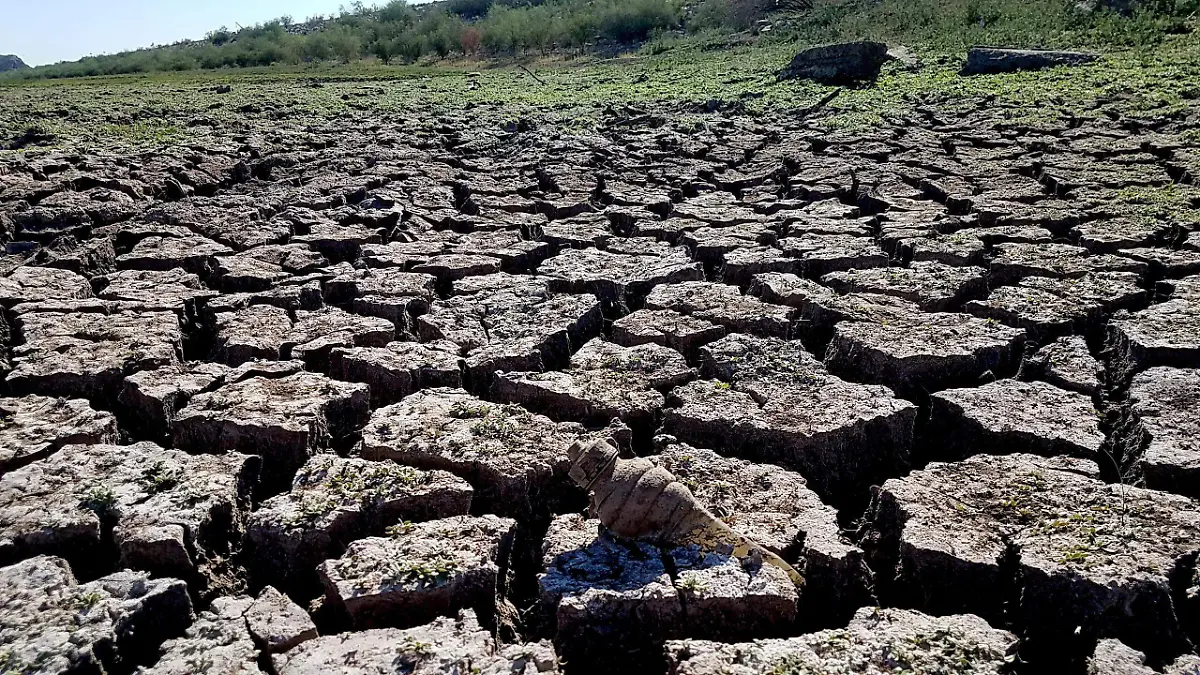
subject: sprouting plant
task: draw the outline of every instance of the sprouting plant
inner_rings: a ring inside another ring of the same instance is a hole
[[[101,518],[110,513],[117,501],[116,496],[110,488],[106,486],[94,486],[88,490],[84,497],[79,504],[80,508],[91,511]]]
[[[415,525],[410,521],[403,521],[394,525],[390,526],[386,529],[386,534],[390,537],[396,537],[406,535],[413,531]]]
[[[140,480],[146,485],[150,492],[156,493],[168,490],[178,485],[180,481],[180,472],[178,468],[168,466],[164,461],[160,460],[143,470]]]
[[[708,585],[701,579],[695,576],[688,576],[678,582],[677,587],[681,590],[694,594],[702,593],[708,590]]]
[[[487,416],[491,411],[491,407],[485,404],[466,401],[457,401],[451,406],[450,413],[451,417],[459,419],[466,419],[481,418]]]

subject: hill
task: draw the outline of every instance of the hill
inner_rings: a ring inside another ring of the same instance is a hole
[[[4,72],[29,68],[20,58],[15,55],[0,55],[0,72]]]
[[[29,79],[308,64],[370,60],[385,64],[448,59],[474,59],[587,54],[614,55],[651,41],[653,51],[669,50],[683,40],[698,38],[717,45],[765,36],[815,43],[862,37],[955,49],[975,42],[1030,47],[1141,45],[1155,43],[1168,34],[1191,31],[1200,0],[1142,0],[1136,3],[1076,2],[1065,0],[441,0],[411,7],[405,0],[391,0],[383,5],[366,6],[358,1],[334,17],[312,17],[300,23],[287,16],[237,31],[219,27],[203,39],[28,69],[10,77]]]

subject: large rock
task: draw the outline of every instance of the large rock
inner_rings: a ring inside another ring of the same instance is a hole
[[[1189,650],[1190,608],[1181,588],[1194,573],[1196,556],[1200,551],[1200,516],[1193,501],[1180,496],[1098,480],[1094,463],[1066,458],[1045,458],[1021,454],[1001,456],[978,455],[952,464],[935,463],[906,477],[885,482],[867,512],[863,543],[882,582],[885,603],[904,603],[935,614],[969,612],[1020,627],[1030,655],[1052,661],[1082,661],[1093,639],[1114,637],[1161,660]]]
[[[246,513],[257,476],[258,463],[253,457],[237,454],[196,456],[146,443],[128,446],[106,445],[69,445],[51,457],[0,477],[0,509],[5,515],[0,531],[0,562],[41,554],[54,554],[67,558],[78,570],[102,573],[114,565],[190,579],[221,560],[241,538]],[[118,560],[111,559],[113,546]]]
[[[251,598],[227,596],[216,598],[207,611],[201,612],[182,637],[169,640],[162,645],[162,654],[153,667],[140,669],[136,675],[193,675],[200,672],[215,675],[254,675],[260,672],[257,665],[259,650],[248,628],[245,615],[252,603]]]
[[[362,457],[370,459],[388,459],[419,468],[449,471],[467,480],[475,489],[475,509],[519,518],[581,503],[581,493],[567,478],[569,463],[565,449],[588,434],[581,425],[570,423],[558,423],[514,405],[499,405],[483,401],[462,390],[439,388],[420,391],[393,405],[375,411],[364,431]]]
[[[887,57],[888,47],[884,43],[865,41],[857,41],[809,48],[796,55],[788,66],[777,75],[779,79],[805,78],[828,84],[846,84],[859,81],[875,79]]]
[[[412,675],[431,675],[453,673],[488,675],[559,673],[559,667],[553,648],[547,643],[501,645],[481,627],[473,612],[465,610],[455,618],[439,618],[427,625],[408,629],[385,628],[320,637],[306,642],[287,652],[272,656],[272,671],[281,675],[379,675],[383,673],[408,673]]]
[[[315,595],[318,564],[343,553],[351,542],[369,536],[382,536],[388,527],[405,521],[416,522],[467,514],[474,491],[464,480],[442,471],[423,471],[389,461],[373,461],[322,454],[309,460],[297,474],[289,492],[266,500],[249,516],[244,554],[254,587],[269,583],[300,597]]]
[[[390,529],[387,537],[372,537],[352,542],[342,557],[322,563],[319,572],[325,591],[325,605],[347,614],[356,630],[385,627],[407,628],[430,621],[439,616],[452,616],[462,609],[473,609],[486,626],[495,627],[499,606],[507,602],[512,549],[516,525],[514,520],[485,515],[477,517],[462,516],[419,523],[409,523]]]
[[[1009,672],[1008,653],[1017,640],[1011,633],[993,628],[977,616],[967,615],[933,617],[909,610],[863,608],[845,628],[825,631],[788,639],[760,640],[747,643],[724,643],[688,640],[673,641],[666,643],[671,672],[680,675],[754,675],[762,673],[792,674],[797,673],[958,673],[964,675],[999,675]]]
[[[989,74],[1014,72],[1024,70],[1038,70],[1061,66],[1078,66],[1094,62],[1098,59],[1097,55],[1088,53],[1063,51],[1023,49],[1011,49],[988,47],[974,47],[969,50],[961,74],[966,75]]]
[[[24,674],[71,675],[78,673],[131,672],[137,665],[154,662],[159,645],[168,639],[183,634],[193,617],[186,583],[175,579],[149,579],[144,572],[124,571],[79,585],[64,560],[41,555],[0,569],[0,661],[7,672]]]
[[[79,399],[53,398],[31,395],[18,398],[0,398],[0,473],[7,473],[35,461],[44,459],[68,444],[116,443],[119,439],[116,420],[111,413],[96,411],[86,401]]]
[[[1196,403],[1200,398],[1200,369],[1151,368],[1137,375],[1130,386],[1123,422],[1118,429],[1117,438],[1125,463],[1134,465],[1148,487],[1200,498],[1200,422],[1196,415]]]
[[[171,426],[175,446],[190,452],[207,453],[236,451],[259,455],[263,458],[262,483],[266,495],[275,494],[287,489],[295,473],[310,456],[324,450],[345,448],[354,443],[369,414],[369,391],[366,385],[341,382],[306,372],[299,372],[282,378],[254,377],[231,383],[195,396],[176,414]]]

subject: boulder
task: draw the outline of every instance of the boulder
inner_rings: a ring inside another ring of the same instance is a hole
[[[809,48],[797,54],[789,65],[777,75],[780,80],[799,78],[809,79],[826,84],[844,84],[873,79],[877,76],[882,65],[888,59],[888,46],[883,43],[868,41],[857,41]]]
[[[962,75],[991,74],[1033,70],[1062,66],[1076,66],[1083,65],[1097,61],[1098,55],[1088,53],[1063,51],[995,48],[991,47],[974,47],[968,51],[967,59],[961,72]]]

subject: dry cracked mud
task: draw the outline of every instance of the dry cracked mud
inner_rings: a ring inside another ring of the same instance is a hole
[[[659,103],[602,111],[594,128],[552,114],[513,123],[491,107],[426,115],[402,108],[362,124],[243,112],[236,130],[199,123],[189,146],[0,152],[0,570],[0,673],[218,673],[678,673],[1195,673],[1200,635],[1200,221],[1151,207],[1166,200],[1199,208],[1195,140],[1200,118],[1193,98],[1182,113],[1133,122],[1101,114],[1024,123],[993,107],[934,109],[857,132],[811,118]],[[602,436],[670,471],[723,521],[790,562],[807,580],[799,589],[774,567],[693,548],[672,549],[616,538],[589,516],[587,494],[568,479],[567,447]],[[354,81],[321,85],[368,96],[377,83]]]

